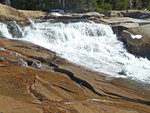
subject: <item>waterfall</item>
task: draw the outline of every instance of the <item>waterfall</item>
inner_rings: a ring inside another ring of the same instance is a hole
[[[10,34],[6,24],[4,24],[0,22],[0,36],[10,38],[12,38],[11,34]]]
[[[39,45],[54,51],[60,56],[75,64],[80,65],[92,70],[110,75],[114,77],[129,77],[136,80],[146,82],[150,82],[150,62],[148,59],[144,58],[138,58],[131,54],[126,51],[122,42],[118,40],[116,36],[113,32],[110,26],[101,24],[97,24],[92,22],[81,22],[65,24],[63,23],[59,23],[43,22],[38,23],[32,22],[33,23],[29,26],[22,28],[22,37],[19,38],[19,40],[23,40],[31,42]]]

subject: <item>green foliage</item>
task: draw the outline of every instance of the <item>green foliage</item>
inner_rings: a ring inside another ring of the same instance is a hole
[[[150,0],[11,0],[12,6],[19,9],[34,9],[32,10],[39,9],[46,9],[44,10],[53,9],[70,9],[77,12],[91,11],[95,11],[95,10],[101,13],[103,13],[109,10],[119,10],[136,9],[146,9],[150,10]],[[64,5],[65,3],[65,7]],[[0,0],[1,1],[3,0]]]
[[[97,0],[97,5],[99,6],[95,8],[100,12],[105,12],[109,10],[120,10],[135,9],[145,9],[150,10],[150,0]]]
[[[142,8],[146,8],[146,9],[150,10],[150,0],[142,0]]]

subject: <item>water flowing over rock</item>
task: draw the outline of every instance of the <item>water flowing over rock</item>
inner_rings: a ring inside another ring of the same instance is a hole
[[[69,17],[62,15],[56,19],[56,14],[54,18],[39,20],[23,20],[29,18],[44,18],[47,13],[40,12],[30,11],[19,11],[26,17],[21,21],[6,22],[4,23],[0,22],[0,47],[0,112],[7,113],[13,112],[16,113],[97,113],[148,113],[150,110],[150,93],[149,89],[150,75],[149,77],[150,69],[150,61],[145,58],[137,58],[126,50],[123,44],[120,40],[114,33],[111,27],[112,23],[109,25],[98,24],[101,23],[105,23],[109,24],[110,18],[105,18],[97,13],[79,14],[74,14],[75,16]],[[134,40],[144,40],[144,35],[131,34],[131,32],[125,27],[130,36]],[[14,20],[21,20],[14,16]],[[74,17],[77,18],[81,17],[81,18],[74,21]],[[118,19],[114,24],[118,24],[119,18]],[[12,15],[9,12],[10,20]],[[126,22],[125,24],[129,23],[128,18]],[[137,25],[139,25],[140,20],[138,20]],[[68,18],[67,22],[63,21]],[[8,18],[3,19],[8,21]],[[91,20],[95,21],[96,23],[92,22]],[[85,18],[82,20],[82,16]]]
[[[150,92],[140,87],[137,82],[126,79],[110,79],[106,77],[106,75],[93,72],[81,67],[75,65],[70,63],[63,59],[55,55],[55,53],[45,48],[29,43],[21,41],[15,40],[11,40],[0,38],[0,46],[6,50],[0,49],[0,91],[0,110],[7,113],[7,111],[13,112],[30,113],[64,112],[64,111],[69,113],[76,112],[84,113],[87,112],[93,113],[97,112],[108,112],[112,113],[125,112],[129,113],[138,112],[146,113],[150,110],[149,106],[150,102],[150,97],[149,99]],[[45,65],[46,71],[38,67],[37,62],[41,62],[41,65]],[[28,63],[28,66],[20,65],[18,58],[22,62]],[[14,54],[9,55],[11,52],[20,54],[22,55],[17,56]],[[36,62],[33,66],[33,62]],[[102,108],[98,106],[104,107]]]
[[[149,78],[148,73],[150,72],[150,68],[149,67],[150,63],[147,59],[141,58],[137,58],[133,55],[127,52],[123,44],[116,36],[113,32],[110,26],[106,25],[98,24],[91,22],[81,22],[65,24],[63,23],[57,23],[45,22],[39,23],[32,21],[31,20],[31,25],[26,27],[22,29],[22,37],[18,38],[21,40],[29,41],[52,50],[56,52],[60,56],[76,64],[86,67],[95,71],[107,74],[112,76],[119,77],[130,77],[133,79],[145,82],[149,82]],[[137,63],[139,63],[137,65],[133,65]],[[139,69],[139,71],[136,70]],[[142,74],[143,76],[140,75]]]
[[[22,37],[22,30],[21,29],[16,22],[17,21],[11,21],[13,22],[9,22],[8,27],[10,34],[12,34],[12,37],[16,37],[17,38]]]

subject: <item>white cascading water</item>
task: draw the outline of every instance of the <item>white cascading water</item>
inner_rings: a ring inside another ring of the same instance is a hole
[[[13,38],[12,37],[7,28],[7,25],[3,23],[0,22],[0,36],[9,38]]]
[[[110,26],[106,25],[98,24],[92,22],[86,23],[82,22],[65,24],[63,23],[52,23],[48,22],[36,23],[32,22],[32,25],[22,28],[22,36],[24,37],[20,37],[20,40],[25,40],[39,45],[49,49],[56,52],[57,54],[71,62],[88,68],[92,70],[110,75],[114,77],[129,77],[142,82],[150,83],[150,61],[144,58],[138,58],[131,54],[127,52],[123,45],[123,43],[117,39],[116,35],[113,32]],[[8,37],[8,34],[6,34],[6,37]]]

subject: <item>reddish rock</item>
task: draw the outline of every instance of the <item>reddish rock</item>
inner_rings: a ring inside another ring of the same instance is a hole
[[[132,81],[126,81],[123,79],[117,79],[107,80],[107,75],[102,74],[90,71],[82,67],[72,64],[61,58],[56,56],[55,53],[50,51],[46,49],[33,44],[19,41],[0,39],[0,47],[7,48],[4,50],[0,50],[0,64],[6,66],[0,66],[0,112],[8,113],[12,112],[19,113],[42,113],[40,112],[48,113],[52,112],[53,113],[97,113],[95,112],[102,113],[140,113],[148,113],[150,110],[149,106],[150,104],[150,92],[144,89],[133,84]],[[31,64],[35,62],[41,63],[42,67],[35,67]],[[20,59],[28,64],[28,66],[19,64]]]

